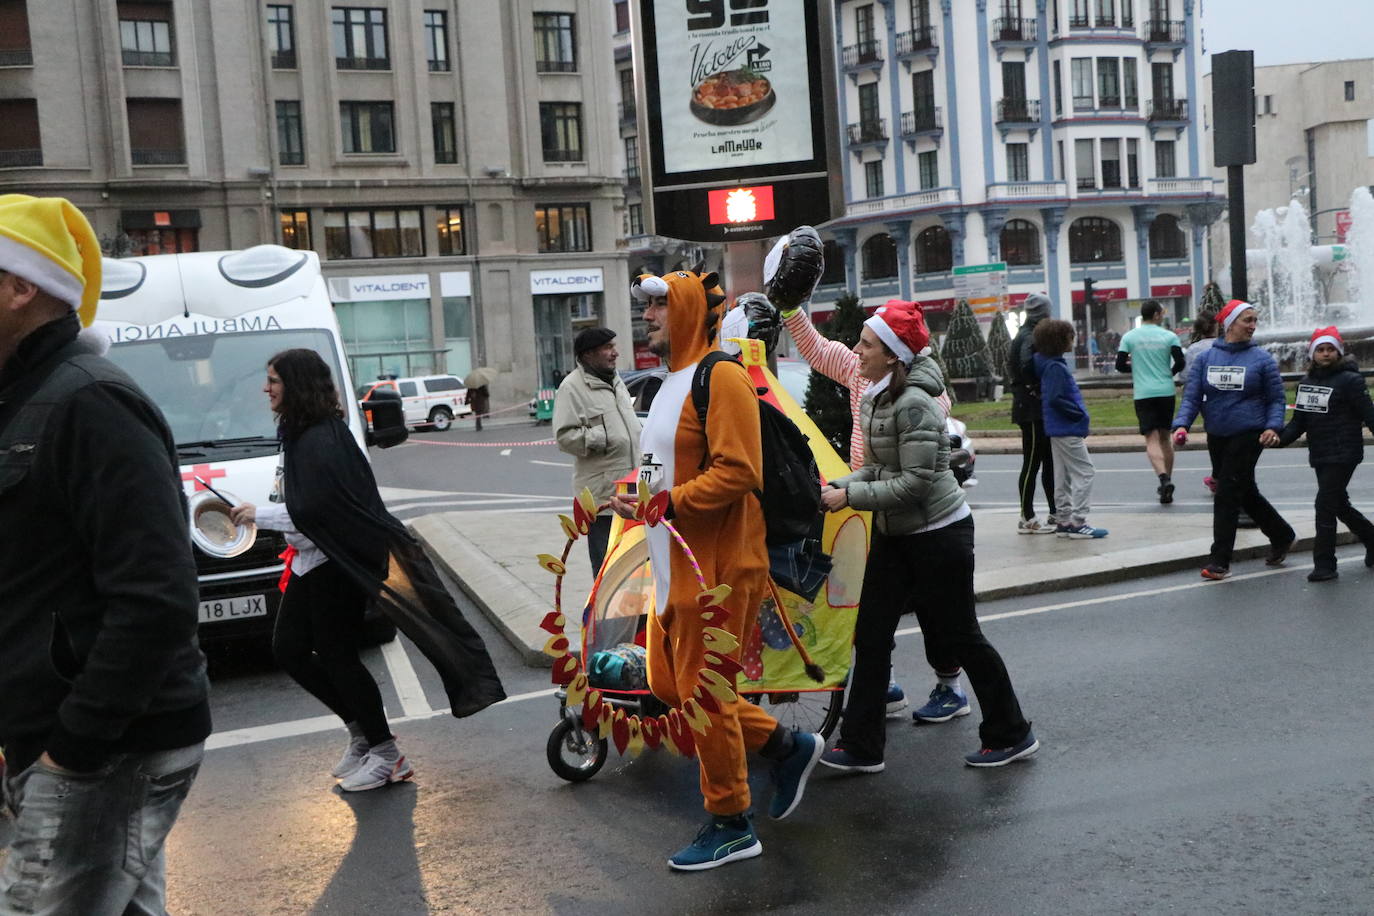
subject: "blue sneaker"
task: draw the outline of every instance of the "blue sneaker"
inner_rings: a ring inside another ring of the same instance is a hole
[[[886,697],[886,713],[889,718],[901,713],[909,704],[902,688],[893,681],[888,686]]]
[[[693,842],[676,853],[667,862],[671,869],[683,871],[707,870],[735,861],[760,856],[763,848],[754,831],[751,814],[742,815],[745,825],[742,829],[732,824],[735,818],[723,819],[714,816],[701,828]]]
[[[857,757],[845,750],[837,747],[822,754],[820,758],[820,763],[832,768],[846,772],[857,773],[877,773],[884,771],[885,763],[881,760],[869,760]]]
[[[913,712],[913,720],[917,722],[932,723],[942,723],[954,718],[969,715],[971,710],[967,695],[956,686],[952,687],[940,683],[930,693],[927,703]]]
[[[1058,531],[1059,537],[1066,537],[1072,539],[1098,539],[1106,537],[1109,533],[1107,529],[1094,527],[1085,523],[1080,526],[1066,526]]]
[[[793,812],[802,799],[806,782],[825,748],[825,738],[818,733],[793,732],[794,745],[793,752],[773,766],[773,777],[775,784],[775,792],[769,808],[769,816],[773,819],[783,819]]]
[[[974,767],[999,767],[1030,756],[1037,752],[1040,746],[1032,730],[1023,740],[1014,746],[1003,748],[983,748],[964,757],[966,765]]]

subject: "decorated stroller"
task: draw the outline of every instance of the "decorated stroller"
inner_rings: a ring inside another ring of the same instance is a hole
[[[719,670],[702,669],[699,688],[680,710],[668,708],[648,691],[646,631],[647,615],[654,612],[655,594],[643,521],[615,518],[605,561],[580,615],[580,656],[565,632],[562,586],[568,555],[597,512],[586,492],[562,520],[568,540],[560,556],[540,555],[542,565],[557,576],[555,607],[542,624],[551,635],[544,650],[554,658],[552,681],[558,685],[559,719],[547,741],[547,758],[556,775],[573,782],[589,779],[604,766],[612,742],[621,754],[637,755],[646,747],[692,756],[692,731],[704,731],[706,713],[736,697],[729,678],[720,675],[738,668],[737,682],[740,699],[760,704],[784,726],[830,735],[839,722],[869,535],[869,515],[849,509],[819,517],[807,550],[770,551],[774,585],[773,597],[762,602],[757,623],[739,645],[730,636],[718,646]],[[841,476],[849,470],[816,427],[767,369],[761,342],[744,340],[742,359],[763,399],[782,410],[807,436],[823,480]],[[706,582],[697,571],[705,613],[719,584]],[[665,520],[679,548],[695,562],[690,547]],[[621,486],[636,486],[633,474]]]

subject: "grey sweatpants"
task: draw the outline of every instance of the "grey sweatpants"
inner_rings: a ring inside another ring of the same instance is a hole
[[[1058,523],[1081,527],[1086,523],[1095,470],[1083,436],[1050,437],[1054,469],[1056,519]]]

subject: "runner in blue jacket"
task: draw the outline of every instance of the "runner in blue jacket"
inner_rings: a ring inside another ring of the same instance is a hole
[[[1215,472],[1218,486],[1214,506],[1214,537],[1209,564],[1201,571],[1204,578],[1219,580],[1229,576],[1238,518],[1241,508],[1255,521],[1272,545],[1265,563],[1271,566],[1281,565],[1296,536],[1292,528],[1260,493],[1255,482],[1255,467],[1264,446],[1277,445],[1284,424],[1285,396],[1279,369],[1273,356],[1252,342],[1258,321],[1252,304],[1233,299],[1217,316],[1224,332],[1211,349],[1204,351],[1190,367],[1179,410],[1173,421],[1175,443],[1186,442],[1188,428],[1201,410],[1217,466]]]

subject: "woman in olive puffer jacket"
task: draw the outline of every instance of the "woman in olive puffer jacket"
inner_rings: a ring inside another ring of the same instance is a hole
[[[875,383],[866,391],[861,416],[864,429],[865,462],[862,468],[823,487],[822,502],[832,512],[847,506],[873,511],[874,523],[855,631],[856,662],[837,746],[820,757],[823,764],[848,772],[879,772],[884,768],[885,700],[893,638],[899,618],[909,606],[914,609],[926,639],[966,670],[985,718],[980,728],[981,749],[964,757],[970,766],[998,766],[1034,753],[1039,745],[1021,710],[1002,658],[982,634],[974,610],[974,524],[971,512],[948,466],[949,448],[943,413],[935,399],[945,386],[934,360],[915,355],[928,344],[929,334],[916,304],[900,303],[883,306],[866,323],[856,348],[861,374]]]

